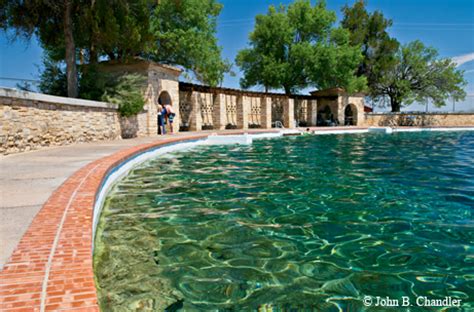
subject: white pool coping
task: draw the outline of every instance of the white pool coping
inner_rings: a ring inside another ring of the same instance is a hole
[[[92,250],[94,250],[95,235],[98,223],[105,199],[110,190],[116,182],[125,176],[135,167],[148,160],[176,151],[185,151],[199,146],[210,145],[239,144],[251,144],[253,139],[267,139],[281,137],[287,132],[281,131],[279,132],[253,134],[231,135],[211,135],[204,139],[185,141],[164,145],[160,145],[138,154],[126,160],[111,170],[104,179],[97,193],[93,214],[93,232],[94,238],[92,241]],[[313,133],[316,135],[339,134],[355,134],[375,132],[385,133],[402,132],[443,131],[474,131],[474,127],[444,128],[401,128],[379,127],[371,127],[366,129],[331,130],[317,131]]]
[[[415,128],[409,127],[411,128],[381,127],[370,127],[366,129],[354,129],[342,130],[340,129],[336,130],[332,130],[314,131],[315,135],[342,134],[355,134],[375,132],[376,133],[385,133],[387,134],[401,132],[440,132],[444,131],[448,132],[457,131],[474,131],[474,127],[447,127],[425,128]]]

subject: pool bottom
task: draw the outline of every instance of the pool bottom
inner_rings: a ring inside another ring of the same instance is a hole
[[[387,152],[380,145],[382,135],[367,135],[288,138],[272,141],[262,141],[246,147],[203,147],[188,153],[179,153],[142,165],[117,185],[107,199],[98,237],[101,241],[96,250],[96,270],[103,310],[138,309],[160,309],[170,306],[187,310],[249,310],[295,306],[315,307],[319,310],[362,309],[364,295],[393,297],[425,295],[436,298],[447,294],[463,300],[465,305],[471,306],[472,285],[469,281],[472,249],[472,236],[469,205],[472,201],[472,170],[463,163],[472,160],[472,134],[458,133],[454,134],[398,134],[382,139]],[[394,164],[386,164],[387,157],[394,157]],[[416,176],[417,180],[404,178],[407,174]],[[440,165],[447,173],[439,172]]]

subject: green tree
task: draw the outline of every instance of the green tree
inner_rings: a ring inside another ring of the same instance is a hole
[[[63,70],[64,66],[61,66],[61,63],[53,60],[46,55],[43,59],[43,64],[44,68],[40,76],[40,82],[38,86],[39,90],[43,93],[48,94],[62,96],[67,96],[67,77],[65,71]]]
[[[255,21],[255,27],[249,36],[251,46],[238,52],[236,62],[245,75],[241,80],[241,86],[245,88],[261,85],[266,89],[283,88],[288,95],[310,85],[317,88],[341,87],[351,91],[362,89],[365,85],[365,78],[355,76],[355,71],[362,58],[358,47],[349,46],[349,35],[347,31],[333,28],[336,17],[335,13],[326,9],[325,1],[319,1],[316,5],[312,6],[309,0],[297,0],[286,7],[282,5],[278,7],[270,6],[266,15],[257,15]]]
[[[143,93],[146,86],[146,79],[144,76],[137,74],[127,74],[116,78],[113,82],[111,86],[107,88],[102,98],[106,102],[117,104],[119,107],[119,111],[121,115],[126,117],[138,114],[143,109],[145,102],[143,97]]]
[[[325,89],[335,87],[340,87],[349,92],[362,91],[366,90],[366,78],[355,74],[356,69],[362,58],[362,56],[358,47],[352,47],[349,42],[349,33],[345,30],[341,28],[336,28],[332,30],[328,41],[322,44],[318,44],[313,50],[313,55],[308,55],[306,64],[309,80],[319,89]]]
[[[15,29],[16,38],[37,36],[46,52],[48,60],[54,63],[65,61],[66,69],[68,95],[74,97],[78,96],[79,79],[87,76],[87,72],[78,74],[78,59],[80,64],[93,64],[104,58],[118,62],[124,62],[135,57],[143,57],[159,62],[179,65],[194,73],[198,79],[212,85],[216,85],[223,81],[223,73],[231,71],[231,63],[221,59],[221,48],[217,45],[216,32],[216,21],[222,7],[216,0],[184,0],[180,1],[168,0],[155,1],[151,0],[135,0],[131,1],[115,0],[33,0],[29,1],[15,0],[2,0],[1,4],[4,9],[0,14],[0,26],[4,29]],[[50,71],[45,77],[51,82]]]
[[[42,42],[46,44],[61,41],[64,48],[64,59],[66,63],[67,89],[67,95],[70,97],[77,97],[78,93],[78,88],[76,60],[76,49],[74,37],[74,12],[80,8],[80,0],[32,0],[28,1],[16,0],[4,0],[2,4],[3,14],[0,15],[1,19],[1,24],[4,29],[13,27],[16,31],[16,37],[22,36],[29,38],[36,34]]]
[[[390,37],[386,29],[392,25],[391,20],[385,18],[383,14],[379,11],[369,13],[366,9],[366,0],[358,0],[351,8],[347,5],[343,7],[342,11],[344,16],[341,22],[341,26],[350,32],[350,44],[353,46],[359,46],[362,52],[363,58],[358,67],[357,75],[367,77],[368,90],[370,95],[375,98],[379,97],[377,86],[380,81],[385,77],[379,76],[387,71],[393,70],[396,65],[396,54],[399,47],[399,42],[395,39]]]
[[[464,79],[462,71],[456,69],[456,64],[448,58],[443,59],[439,59],[437,50],[433,48],[424,46],[422,42],[418,41],[414,41],[402,46],[395,55],[396,65],[388,69],[382,69],[377,75],[382,78],[374,86],[374,93],[380,96],[389,96],[392,112],[399,112],[402,105],[407,105],[416,101],[421,102],[428,101],[432,101],[435,106],[440,107],[445,105],[445,101],[450,97],[456,100],[461,100],[465,98],[465,93],[464,88],[467,83]]]
[[[151,13],[156,4],[149,0],[136,0],[132,1],[112,0],[96,0],[92,1],[86,1],[85,4],[78,13],[78,18],[81,22],[77,26],[78,45],[86,54],[88,62],[93,64],[97,62],[99,56],[106,56],[109,60],[120,61],[124,61],[149,51],[153,43],[154,39],[150,29],[150,23]]]
[[[222,8],[221,4],[214,0],[161,0],[152,13],[151,20],[151,30],[156,42],[149,56],[154,61],[182,66],[186,69],[192,71],[197,79],[213,86],[217,85],[222,81],[224,72],[230,69],[229,62],[221,59],[221,48],[217,45],[216,28],[217,18]]]

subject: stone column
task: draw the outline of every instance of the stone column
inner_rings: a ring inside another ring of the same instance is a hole
[[[241,95],[240,94],[237,98],[237,103],[236,107],[237,111],[237,125],[239,129],[248,129],[248,122],[249,124],[248,118],[250,106],[250,104],[248,100],[248,97]]]
[[[137,122],[139,123],[138,128],[138,136],[149,136],[156,135],[158,130],[157,121],[157,106],[156,104],[158,100],[158,95],[160,94],[155,94],[152,84],[148,84],[147,90],[146,90],[144,95],[145,103],[143,111],[137,114]],[[145,113],[145,116],[139,116]]]
[[[201,104],[198,98],[199,93],[195,92],[192,92],[191,90],[191,104],[190,121],[189,128],[190,126],[190,131],[201,131],[202,129],[202,121],[201,108]]]
[[[271,125],[272,121],[272,101],[270,97],[265,96],[261,98],[261,127],[265,129],[269,129],[273,126]]]
[[[348,99],[346,95],[339,95],[337,99],[337,110],[335,118],[339,121],[339,125],[342,126],[344,125],[344,109],[347,103]]]
[[[213,105],[213,125],[215,130],[221,130],[225,129],[226,115],[225,99],[225,95],[220,93],[216,93],[218,94],[214,94]]]
[[[357,110],[357,121],[356,126],[361,126],[364,122],[365,113],[364,111],[365,105],[365,101],[364,97],[358,97],[357,99],[360,101],[355,101],[359,104],[357,106],[356,104]]]
[[[315,100],[308,100],[308,121],[309,126],[316,126],[317,120],[317,101]]]
[[[289,128],[295,128],[294,108],[294,99],[289,98],[285,98],[283,103],[283,113],[284,127]]]

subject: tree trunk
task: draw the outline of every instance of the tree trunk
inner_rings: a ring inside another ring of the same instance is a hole
[[[96,48],[97,37],[94,26],[92,26],[91,29],[90,45],[89,50],[89,63],[92,64],[96,64],[98,61],[98,54]],[[95,7],[95,0],[91,0],[91,13],[92,19],[90,22],[95,24],[97,23],[95,19],[93,18],[96,16]]]
[[[64,22],[65,50],[66,50],[65,57],[66,61],[67,81],[67,89],[68,97],[74,97],[74,98],[78,96],[78,88],[77,75],[75,45],[73,34],[72,21],[72,0],[65,0],[64,17]]]
[[[92,64],[96,64],[98,61],[98,57],[96,48],[94,43],[93,42],[90,46],[89,55],[89,63]]]
[[[400,101],[393,96],[390,96],[391,110],[393,112],[400,112],[401,105]]]

